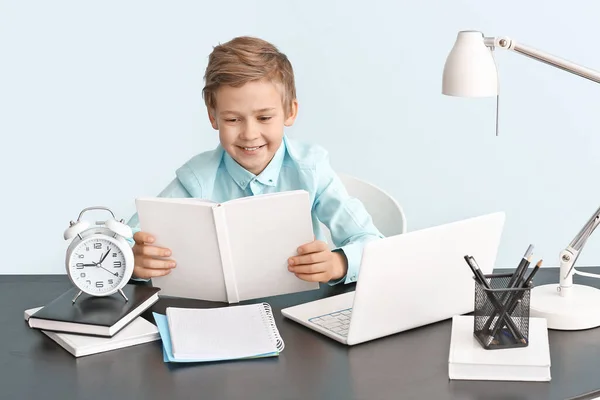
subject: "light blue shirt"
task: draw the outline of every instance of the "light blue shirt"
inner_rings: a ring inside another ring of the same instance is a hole
[[[307,191],[312,205],[311,211],[314,235],[319,240],[326,240],[318,221],[327,226],[337,251],[343,251],[348,261],[348,269],[345,277],[329,284],[354,282],[357,278],[364,245],[367,241],[383,237],[372,222],[371,217],[358,199],[349,196],[343,184],[330,165],[328,154],[322,147],[293,140],[284,136],[282,144],[267,167],[257,176],[243,168],[219,145],[216,149],[196,155],[176,171],[176,178],[160,193],[158,197],[183,198],[201,198],[219,202],[260,194],[302,189]],[[133,228],[134,232],[139,230],[138,218],[136,213],[128,223]]]

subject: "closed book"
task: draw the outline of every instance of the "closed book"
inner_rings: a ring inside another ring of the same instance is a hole
[[[128,302],[118,293],[102,297],[83,294],[74,302],[72,301],[79,291],[79,288],[73,288],[47,304],[40,310],[36,312],[30,317],[28,322],[30,327],[45,330],[108,337],[113,336],[158,300],[159,288],[142,285],[126,284],[122,290],[128,298]]]
[[[452,320],[452,327],[449,357],[449,379],[454,380],[479,380],[502,381],[551,381],[551,375],[550,369],[551,365],[546,318],[529,318],[529,344],[525,347],[485,350],[473,335],[474,321],[472,316],[454,316]]]
[[[78,334],[64,333],[41,330],[44,334],[57,343],[75,357],[81,357],[155,341],[160,339],[158,328],[153,324],[140,316],[134,319],[133,321],[112,337],[103,337],[82,335]],[[30,316],[42,308],[41,307],[25,310],[25,320],[27,321]]]

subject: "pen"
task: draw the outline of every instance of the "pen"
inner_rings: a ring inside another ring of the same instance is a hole
[[[481,285],[489,289],[490,287],[485,276],[481,271],[477,264],[472,256],[464,256],[464,258],[467,263],[475,275],[475,276]]]
[[[523,284],[522,283],[522,288],[528,288],[530,285],[535,275],[540,268],[543,262],[543,260],[539,260],[528,276]],[[517,302],[514,302],[509,309],[509,314],[513,314],[512,313],[518,304]],[[521,292],[518,300],[522,299],[524,292]]]
[[[534,246],[530,244],[527,249],[511,278],[508,284],[508,287],[517,287],[513,285],[515,285],[519,278],[527,268],[525,267],[530,263],[530,258],[532,254]]]
[[[484,284],[481,279],[481,278],[477,272],[477,271],[471,263],[469,259],[469,256],[465,255],[464,258],[468,265],[472,271],[474,275],[474,278],[483,286]]]
[[[513,287],[517,288],[522,286],[520,285],[522,285],[525,274],[531,262],[531,256],[529,256],[527,260],[524,262],[522,267],[518,274],[518,276],[515,282]]]

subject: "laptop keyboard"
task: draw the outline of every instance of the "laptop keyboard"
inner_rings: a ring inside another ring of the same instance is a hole
[[[309,318],[309,322],[313,323],[344,337],[347,337],[352,312],[352,308],[342,310],[319,316]]]

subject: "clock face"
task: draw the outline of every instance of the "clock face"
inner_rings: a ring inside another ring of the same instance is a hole
[[[106,293],[113,292],[120,286],[124,278],[126,267],[126,261],[125,256],[119,247],[112,241],[104,237],[92,237],[85,239],[74,248],[71,254],[68,266],[69,273],[74,284],[86,293],[102,295]]]

